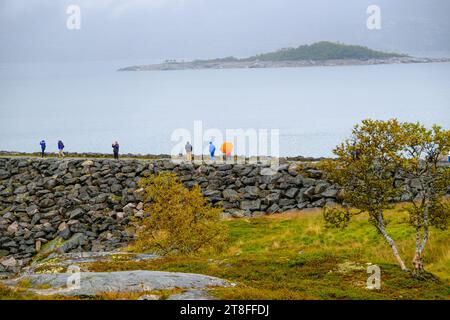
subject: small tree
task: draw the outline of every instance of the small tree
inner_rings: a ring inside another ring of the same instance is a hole
[[[321,165],[326,177],[342,188],[343,194],[344,209],[332,208],[325,209],[324,216],[327,224],[345,228],[351,216],[367,212],[371,222],[390,246],[395,257],[402,270],[407,270],[404,262],[400,255],[395,241],[389,234],[386,228],[386,222],[383,211],[392,207],[392,200],[400,195],[400,191],[395,184],[395,179],[399,169],[399,154],[401,150],[401,125],[396,119],[387,121],[364,120],[361,126],[357,125],[353,128],[352,139],[346,141],[332,151],[339,157],[335,160],[324,161]],[[350,211],[348,207],[356,208],[356,212]]]
[[[408,194],[411,205],[408,209],[410,217],[410,222],[415,228],[415,254],[413,260],[414,272],[419,273],[423,271],[422,255],[429,237],[429,227],[432,226],[443,229],[447,227],[448,221],[450,217],[450,205],[443,200],[444,197],[450,184],[450,168],[439,165],[440,157],[450,151],[450,130],[445,131],[440,126],[435,126],[430,130],[418,123],[403,123],[403,130],[404,139],[401,166],[403,172],[413,183],[405,184],[405,189]]]
[[[224,248],[228,233],[224,225],[219,222],[222,210],[211,206],[203,196],[199,187],[195,186],[191,189],[185,188],[176,175],[168,172],[162,172],[140,180],[139,185],[145,190],[144,205],[145,218],[143,218],[137,233],[137,240],[134,246],[141,250],[148,250],[165,255],[170,254],[184,254],[195,253],[201,250]]]
[[[324,217],[327,224],[338,227],[345,227],[349,222],[351,215],[367,212],[371,221],[391,247],[394,255],[402,269],[406,271],[406,266],[400,256],[395,242],[387,232],[382,210],[389,209],[394,200],[407,193],[410,204],[406,209],[409,214],[410,222],[416,229],[413,264],[415,272],[420,273],[423,269],[422,255],[428,240],[430,226],[445,229],[450,218],[450,204],[443,199],[450,185],[450,168],[440,165],[440,157],[450,151],[450,133],[435,125],[430,131],[418,123],[400,123],[396,120],[380,121],[364,120],[361,126],[355,126],[352,139],[345,142],[333,151],[339,158],[335,161],[326,161],[321,165],[327,177],[342,187],[344,192],[344,204],[360,210],[352,213],[349,209],[325,208]],[[403,180],[407,183],[397,183]]]

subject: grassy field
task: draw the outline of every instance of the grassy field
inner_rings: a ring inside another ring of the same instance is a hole
[[[382,240],[365,216],[361,216],[351,222],[346,230],[326,229],[320,211],[312,210],[257,218],[229,220],[222,222],[230,227],[231,235],[231,244],[226,252],[193,256],[168,257],[152,261],[133,262],[119,261],[92,264],[87,267],[92,271],[110,271],[142,269],[200,273],[220,277],[236,283],[235,287],[218,289],[213,292],[218,298],[227,299],[450,299],[450,231],[433,230],[424,257],[427,273],[422,280],[414,278],[411,274],[402,272],[393,259],[391,250]],[[407,216],[397,208],[386,213],[389,222],[388,229],[397,241],[402,255],[409,265],[413,255],[414,230],[407,225]],[[366,290],[367,264],[378,264],[381,269],[381,290]]]
[[[367,216],[361,216],[352,221],[347,229],[343,230],[325,228],[320,209],[267,216],[259,218],[226,220],[221,222],[228,225],[231,234],[230,245],[226,251],[214,254],[206,253],[193,256],[179,256],[136,262],[120,259],[83,265],[90,271],[156,270],[198,273],[221,277],[237,284],[233,287],[214,289],[213,294],[220,299],[450,299],[450,231],[432,230],[431,237],[425,252],[424,261],[427,272],[423,279],[417,279],[409,273],[402,272],[393,259],[391,251],[367,220]],[[403,258],[410,264],[414,248],[414,231],[407,223],[407,217],[399,208],[386,213],[389,222],[388,229],[396,240]],[[12,290],[0,285],[0,299],[69,299],[65,297],[50,296],[40,297],[26,294],[24,289]],[[368,264],[375,264],[381,267],[381,290],[366,290],[367,271]],[[104,293],[88,299],[136,299],[140,294],[126,294]]]

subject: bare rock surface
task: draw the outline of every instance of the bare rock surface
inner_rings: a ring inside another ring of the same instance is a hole
[[[30,284],[30,290],[38,294],[55,294],[75,296],[93,295],[104,292],[142,292],[158,290],[164,290],[176,288],[187,289],[203,289],[220,286],[227,286],[231,285],[227,281],[214,277],[198,274],[158,271],[135,270],[131,271],[107,272],[81,272],[79,286],[74,285],[72,281],[73,275],[67,273],[45,274],[35,274],[25,275],[15,279],[2,281],[6,285],[14,287],[25,281]],[[190,297],[198,296],[200,292],[192,291],[187,299]],[[177,297],[183,299],[183,295]],[[49,288],[47,289],[38,289],[40,288]]]
[[[42,260],[37,260],[33,262],[28,266],[22,269],[21,275],[37,273],[58,273],[58,271],[65,271],[70,266],[80,266],[82,271],[87,271],[82,264],[114,260],[129,261],[138,261],[149,260],[159,258],[159,256],[154,254],[134,253],[115,251],[111,252],[73,252],[60,254],[56,253],[52,253]]]

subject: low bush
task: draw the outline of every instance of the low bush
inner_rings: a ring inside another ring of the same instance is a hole
[[[220,222],[222,209],[213,207],[202,194],[200,189],[197,185],[190,189],[186,188],[175,174],[166,172],[161,173],[140,179],[139,185],[145,190],[144,199],[144,217],[139,221],[137,231],[137,239],[133,245],[134,251],[149,251],[163,255],[174,254],[189,254],[207,250],[222,250],[227,242],[228,232],[226,226]]]

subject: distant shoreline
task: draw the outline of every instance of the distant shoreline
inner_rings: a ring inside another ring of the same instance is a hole
[[[65,159],[108,159],[113,158],[112,152],[110,153],[76,152],[65,152]],[[124,153],[119,155],[121,159],[136,160],[168,160],[172,158],[169,154],[154,154]],[[41,152],[31,152],[9,151],[0,150],[0,158],[41,158]],[[293,156],[285,156],[287,157],[279,156],[280,162],[287,161],[314,162],[330,158],[327,157],[315,157]],[[55,151],[48,151],[45,158],[58,158],[58,153]],[[209,159],[209,155],[203,155],[203,159]],[[202,156],[199,155],[194,155],[194,159]],[[218,158],[222,155],[219,154],[215,156]]]
[[[346,66],[369,65],[392,64],[434,63],[450,62],[450,58],[427,58],[405,57],[394,57],[392,58],[362,60],[358,59],[346,59],[324,60],[306,60],[284,61],[245,61],[241,60],[235,61],[202,61],[174,62],[168,62],[157,64],[138,65],[130,66],[118,69],[117,71],[160,71],[183,70],[223,69],[244,69],[277,68],[293,68],[327,66]]]

